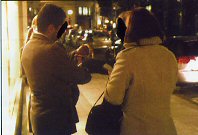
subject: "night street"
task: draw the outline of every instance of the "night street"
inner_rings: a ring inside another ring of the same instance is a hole
[[[106,98],[113,106],[127,103],[125,112],[120,134],[125,135],[176,135],[175,128],[177,131],[178,135],[198,135],[198,0],[80,0],[46,1],[1,1],[1,26],[2,30],[1,39],[1,79],[0,83],[1,87],[1,126],[0,131],[1,135],[33,135],[31,131],[31,125],[34,129],[34,135],[54,135],[70,134],[76,132],[74,135],[88,135],[85,131],[85,127],[88,115],[92,107],[96,101],[105,90],[109,74],[113,68],[112,77],[115,73],[115,80],[109,83],[108,90],[113,94],[108,94]],[[169,118],[170,110],[170,96],[171,98],[171,111],[173,118]],[[105,128],[105,132],[114,124],[106,124],[110,127]],[[115,113],[109,112],[108,118]],[[172,95],[175,84],[177,85]],[[114,110],[108,106],[108,110]],[[77,119],[79,115],[79,121],[77,124]],[[108,135],[115,134],[107,132]],[[99,118],[100,121],[106,118]],[[173,125],[173,119],[175,124],[176,128]],[[102,97],[98,104],[102,102]],[[116,117],[111,119],[116,121]],[[117,127],[112,130],[116,131]],[[77,131],[75,129],[75,123]]]
[[[171,108],[172,114],[178,134],[179,135],[197,135],[198,131],[198,122],[197,124],[198,118],[198,103],[196,103],[191,99],[195,99],[195,98],[190,98],[190,94],[188,93],[191,93],[191,97],[192,97],[192,95],[196,96],[197,100],[198,95],[195,94],[195,92],[188,92],[181,90],[183,91],[178,91],[172,95],[171,104]],[[85,131],[85,126],[88,114],[91,108],[95,102],[101,94],[105,88],[105,87],[108,77],[107,75],[97,74],[92,74],[92,81],[87,84],[83,85],[79,85],[80,91],[80,95],[79,100],[77,104],[77,109],[79,116],[79,123],[77,123],[77,128],[78,132],[73,135],[88,135]],[[33,135],[30,133],[28,133],[26,128],[24,128],[28,126],[25,124],[23,126],[23,130],[22,135]],[[27,119],[27,114],[23,114],[23,123],[25,123],[26,123]],[[29,91],[26,95],[27,99],[28,99],[29,95]],[[98,102],[101,103],[102,99]],[[25,89],[28,90],[28,88]]]
[[[197,124],[198,118],[198,105],[191,102],[190,102],[184,98],[181,97],[177,94],[173,94],[172,97],[171,104],[172,114],[175,124],[178,134],[179,135],[197,135],[198,131],[198,122]],[[77,107],[80,119],[80,121],[77,125],[78,131],[75,135],[86,135],[86,133],[84,130],[87,117],[88,114],[91,107],[95,102],[105,88],[106,83],[107,79],[108,76],[99,74],[92,74],[92,81],[87,84],[83,85],[79,85],[80,91],[81,92],[79,101],[78,102]]]
[[[181,97],[182,98],[183,98],[189,101],[198,105],[198,86],[185,86],[187,87],[183,87],[177,88],[179,89],[175,91],[174,94]]]

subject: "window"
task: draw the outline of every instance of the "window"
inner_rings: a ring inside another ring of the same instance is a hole
[[[88,15],[88,8],[87,7],[83,7],[83,15]]]
[[[91,15],[91,8],[89,8],[89,15]]]
[[[79,15],[82,15],[82,7],[79,7],[78,10]]]
[[[86,16],[90,16],[91,14],[91,8],[87,7],[78,7],[78,14],[81,15]]]

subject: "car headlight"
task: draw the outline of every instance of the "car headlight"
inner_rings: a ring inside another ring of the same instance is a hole
[[[121,39],[117,40],[116,39],[115,44],[121,44]]]

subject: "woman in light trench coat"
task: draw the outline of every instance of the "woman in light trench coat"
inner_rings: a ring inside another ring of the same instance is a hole
[[[108,82],[105,93],[105,100],[114,105],[122,105],[123,117],[121,127],[121,135],[177,135],[173,120],[171,116],[170,109],[170,101],[171,95],[176,85],[177,77],[177,63],[174,55],[166,48],[161,45],[162,43],[163,35],[161,29],[157,20],[150,12],[143,8],[137,8],[132,11],[127,13],[128,15],[123,18],[121,16],[119,17],[125,20],[126,27],[126,31],[124,41],[124,45],[125,49],[120,52],[117,56],[116,61]]]

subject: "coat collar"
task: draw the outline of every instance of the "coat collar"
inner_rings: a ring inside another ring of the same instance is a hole
[[[158,45],[162,43],[162,39],[161,41],[160,37],[155,36],[155,37],[148,38],[140,39],[138,43],[137,42],[125,43],[124,42],[124,47],[127,48],[134,46],[141,46],[154,45]]]
[[[47,42],[50,43],[52,42],[47,36],[39,32],[34,32],[32,38],[35,39],[39,39]]]

